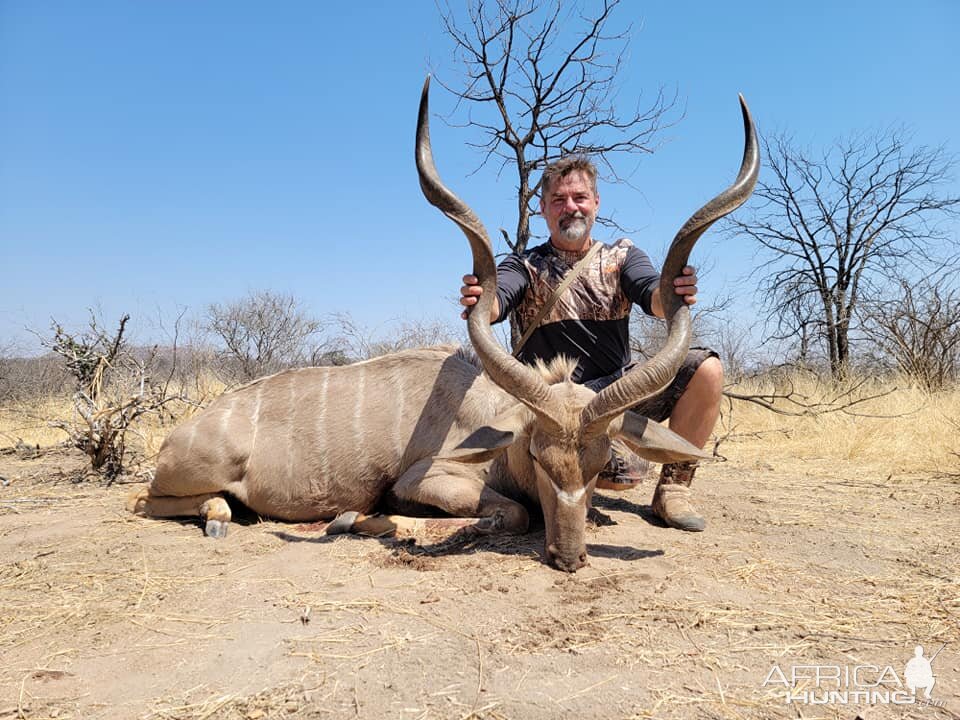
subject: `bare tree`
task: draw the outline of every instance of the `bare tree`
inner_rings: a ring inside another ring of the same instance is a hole
[[[872,303],[863,308],[865,332],[882,354],[894,361],[899,369],[928,391],[942,390],[956,380],[960,371],[960,292],[956,287],[950,288],[945,277],[916,283],[901,279],[897,301]]]
[[[456,58],[463,66],[462,82],[437,81],[459,98],[458,105],[469,104],[467,126],[479,129],[485,138],[474,144],[484,155],[481,167],[491,162],[498,164],[498,172],[511,165],[517,172],[517,225],[513,239],[501,228],[506,245],[517,254],[525,252],[530,238],[530,217],[536,213],[541,180],[533,175],[564,154],[577,153],[590,154],[607,180],[622,180],[613,158],[623,154],[647,154],[653,152],[655,135],[665,124],[675,102],[661,88],[646,108],[638,102],[626,113],[617,112],[618,79],[626,61],[631,25],[612,30],[611,18],[621,0],[606,0],[591,4],[592,10],[580,10],[580,4],[551,0],[473,0],[467,4],[466,19],[458,19],[448,4],[441,8],[442,27],[453,42]],[[513,343],[518,342],[517,322],[513,322]]]
[[[37,399],[66,394],[70,386],[69,377],[61,358],[51,354],[33,357],[17,357],[12,350],[0,355],[0,403],[31,403]]]
[[[939,192],[949,180],[954,160],[942,147],[911,147],[903,131],[889,130],[843,140],[817,157],[794,147],[789,139],[781,136],[765,142],[769,179],[758,184],[751,210],[727,220],[732,232],[745,234],[770,251],[771,259],[757,271],[765,276],[757,291],[766,299],[771,339],[800,338],[805,360],[814,341],[821,344],[835,379],[846,375],[851,358],[851,331],[858,307],[864,300],[882,298],[908,265],[920,271],[938,266],[936,245],[947,238],[940,221],[956,213],[960,198]]]
[[[238,300],[223,305],[213,304],[208,308],[206,326],[223,344],[221,355],[221,373],[228,382],[243,382],[293,366],[306,364],[318,354],[318,337],[322,326],[320,322],[310,317],[293,296],[265,291],[250,293]]]

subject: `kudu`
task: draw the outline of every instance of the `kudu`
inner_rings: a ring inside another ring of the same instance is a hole
[[[433,164],[428,127],[428,78],[423,87],[417,128],[416,159],[423,194],[464,231],[473,252],[474,270],[484,291],[468,317],[468,333],[484,371],[454,347],[436,347],[402,352],[343,367],[302,368],[267,377],[228,393],[173,431],[162,446],[151,486],[131,498],[130,510],[156,517],[201,515],[207,536],[223,537],[231,516],[225,496],[233,496],[261,515],[292,521],[334,520],[337,529],[378,530],[385,524],[364,515],[377,507],[406,512],[433,509],[472,521],[458,523],[477,532],[526,532],[529,520],[524,502],[542,506],[546,533],[545,557],[559,569],[573,572],[586,562],[585,520],[596,477],[610,457],[611,437],[621,438],[635,453],[659,463],[704,458],[708,455],[665,428],[628,410],[670,382],[687,352],[691,335],[689,309],[672,290],[672,280],[685,264],[692,245],[708,226],[743,203],[751,192],[758,170],[758,154],[752,122],[741,97],[747,141],[740,173],[735,184],[696,213],[676,236],[664,264],[661,291],[669,329],[668,341],[656,356],[597,394],[569,380],[573,365],[563,359],[535,368],[518,363],[492,336],[489,306],[496,294],[496,270],[492,248],[483,226],[468,207],[443,185]]]

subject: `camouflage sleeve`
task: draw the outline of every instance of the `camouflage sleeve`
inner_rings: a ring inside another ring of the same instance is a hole
[[[646,315],[652,315],[651,302],[652,294],[659,282],[660,277],[646,253],[631,244],[628,250],[621,269],[621,287],[625,295],[633,302],[639,305]]]
[[[521,257],[511,252],[499,265],[497,271],[497,297],[499,302],[500,314],[495,322],[502,322],[509,314],[522,300],[528,288],[530,281],[529,273]]]

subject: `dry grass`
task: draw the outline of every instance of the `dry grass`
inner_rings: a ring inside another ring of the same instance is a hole
[[[67,439],[63,431],[49,426],[50,420],[71,420],[76,417],[71,400],[67,398],[47,398],[42,400],[0,405],[0,447],[13,446],[20,440],[29,445],[37,445],[44,447],[55,445]]]
[[[68,397],[51,397],[43,399],[8,403],[0,406],[0,448],[15,446],[20,441],[27,445],[48,448],[68,440],[65,432],[50,425],[55,421],[83,424],[75,409],[72,399]],[[153,414],[144,416],[130,428],[127,441],[128,449],[149,463],[155,455],[163,441],[175,425],[190,418],[204,406],[223,393],[226,388],[223,382],[208,372],[196,379],[192,388],[186,393],[187,401],[170,405],[165,409],[175,415],[172,423],[168,417],[162,420]]]
[[[848,402],[854,397],[878,396],[845,409],[808,416],[786,416],[777,414],[755,404],[739,400],[725,400],[722,419],[716,433],[731,445],[721,443],[720,454],[735,452],[740,456],[758,459],[785,456],[803,460],[852,461],[875,475],[960,475],[960,455],[957,451],[956,437],[960,427],[960,388],[933,395],[912,386],[908,379],[864,383],[855,394],[838,403]],[[829,394],[836,395],[838,391],[826,389],[807,376],[792,376],[789,380],[795,393],[811,402],[817,402]],[[735,391],[742,394],[784,391],[787,383],[754,382]],[[774,406],[794,413],[799,408],[779,399]]]

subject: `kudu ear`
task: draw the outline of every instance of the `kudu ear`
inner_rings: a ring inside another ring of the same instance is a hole
[[[622,416],[611,421],[609,434],[622,440],[640,457],[658,463],[668,463],[703,460],[712,460],[713,456],[701,450],[669,429],[632,411],[626,411]]]
[[[490,423],[477,429],[451,450],[439,453],[436,459],[442,459],[465,463],[481,463],[491,460],[508,448],[529,423],[532,413],[520,402],[509,409],[501,413]]]

